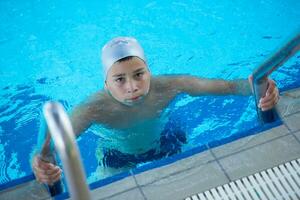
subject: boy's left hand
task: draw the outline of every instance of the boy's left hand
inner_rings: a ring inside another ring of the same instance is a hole
[[[268,78],[268,87],[265,96],[260,99],[258,107],[261,108],[262,111],[265,111],[273,108],[277,103],[279,99],[279,91],[277,87],[275,82],[271,79]],[[252,86],[252,82],[253,78],[252,75],[250,76],[249,77],[249,81]]]

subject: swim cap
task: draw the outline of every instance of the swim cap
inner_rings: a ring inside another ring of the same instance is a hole
[[[113,39],[106,43],[102,49],[102,53],[101,57],[103,68],[105,79],[107,76],[107,74],[112,65],[119,60],[126,57],[130,56],[134,56],[138,57],[144,61],[145,62],[146,62],[146,58],[145,58],[143,49],[142,48],[136,39],[131,37],[118,37]]]

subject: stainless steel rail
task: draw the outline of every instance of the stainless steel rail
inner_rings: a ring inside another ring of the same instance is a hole
[[[56,150],[62,162],[64,172],[66,176],[67,184],[69,191],[71,199],[78,200],[87,200],[91,199],[88,186],[86,182],[86,176],[84,172],[79,152],[78,147],[76,143],[74,133],[72,128],[71,123],[62,105],[58,103],[52,102],[47,102],[44,106],[43,110],[46,121],[49,129],[49,133],[44,137],[44,142],[40,154],[42,159],[48,162],[56,163],[55,159],[52,146],[51,148],[51,137],[52,139]]]
[[[254,92],[256,103],[257,106],[260,99],[260,98],[264,96],[266,91],[268,87],[267,77],[275,70],[300,50],[300,32],[298,32],[293,38],[286,43],[283,47],[278,50],[268,59],[256,68],[254,72],[253,73],[253,83]],[[262,123],[266,123],[275,121],[277,113],[276,113],[275,109],[270,110],[266,111],[263,111],[257,107],[257,111],[259,118],[260,119]]]

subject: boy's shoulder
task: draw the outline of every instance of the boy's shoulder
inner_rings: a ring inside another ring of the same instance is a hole
[[[174,75],[170,74],[172,75],[165,75],[153,76],[151,80],[153,84],[152,86],[157,89],[161,91],[164,90],[176,90],[178,79],[180,79],[181,76],[179,75]]]
[[[91,121],[96,121],[105,122],[112,117],[113,113],[117,113],[115,112],[110,112],[113,110],[119,110],[114,108],[118,107],[117,106],[117,105],[110,95],[105,91],[99,91],[89,96],[86,100],[82,102],[78,105],[74,107],[73,114],[80,117],[81,118],[89,119]]]
[[[174,79],[174,76],[172,75],[159,75],[155,76],[152,76],[151,82],[152,82],[154,86],[161,87],[169,87]]]
[[[111,100],[111,96],[107,94],[108,93],[103,90],[102,90],[92,94],[79,104],[80,105],[75,106],[75,109],[78,110],[78,109],[82,111],[84,110],[85,112],[92,113],[97,110],[102,110],[110,105],[112,101]]]
[[[168,96],[168,99],[174,98],[178,93],[180,93],[179,87],[176,86],[178,85],[176,82],[178,76],[176,75],[160,75],[158,76],[153,76],[151,80],[151,87],[152,93],[153,95],[159,97],[160,99],[162,95],[167,98]]]
[[[107,106],[113,103],[112,98],[106,91],[102,90],[97,92],[96,92],[89,96],[82,104],[82,105],[90,107],[92,110],[95,107],[103,106]]]

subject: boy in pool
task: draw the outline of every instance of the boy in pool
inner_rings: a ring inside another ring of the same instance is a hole
[[[167,130],[159,130],[158,118],[173,98],[180,93],[186,93],[192,96],[207,95],[252,95],[251,82],[251,76],[246,80],[224,81],[226,80],[213,80],[201,78],[194,76],[183,75],[163,76],[151,76],[142,48],[139,44],[136,39],[127,37],[118,37],[108,42],[102,49],[102,62],[104,70],[105,82],[105,89],[96,93],[86,102],[76,107],[71,116],[71,120],[74,131],[77,136],[93,124],[102,124],[109,128],[119,130],[115,133],[109,136],[119,145],[115,146],[112,144],[102,148],[98,170],[102,177],[109,176],[129,169],[142,162],[146,162],[152,159],[158,159],[164,156],[170,155],[180,152],[181,145],[185,143],[185,135],[175,129],[172,134],[165,134]],[[61,169],[53,164],[44,162],[36,155],[33,161],[33,168],[37,181],[45,183],[52,184],[60,178],[61,174]],[[264,111],[272,108],[277,102],[279,98],[279,93],[274,81],[269,79],[266,94],[260,101],[259,107]],[[170,144],[171,143],[172,148],[168,148]]]

